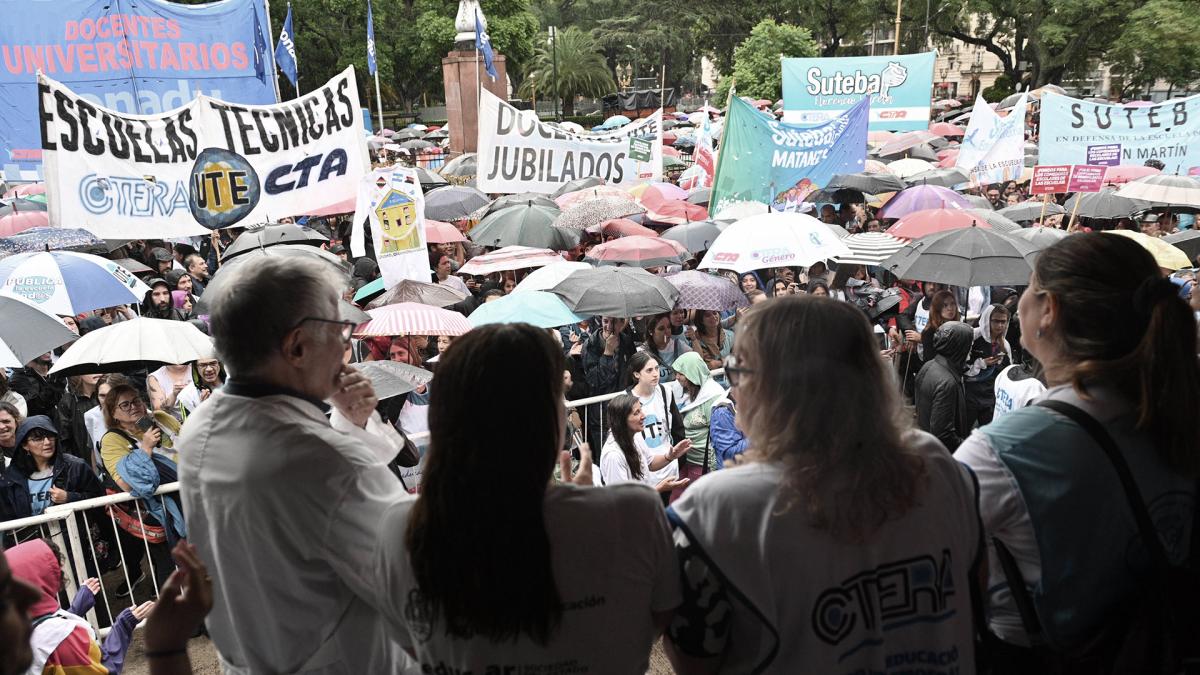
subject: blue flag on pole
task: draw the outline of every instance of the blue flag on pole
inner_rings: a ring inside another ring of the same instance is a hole
[[[476,34],[475,39],[477,49],[482,55],[484,60],[485,68],[491,80],[495,81],[498,75],[493,63],[494,54],[491,43],[490,38],[482,24],[480,15],[477,9],[475,19],[475,30]]]
[[[279,68],[292,84],[296,88],[298,80],[298,69],[295,50],[293,27],[292,9],[289,2],[287,15],[280,34],[278,43],[275,50],[275,60]]]
[[[267,44],[263,35],[263,29],[259,19],[257,6],[254,11],[254,55],[255,75],[261,81],[266,82],[268,67],[265,62]]]
[[[368,9],[367,20],[367,62],[369,74],[375,75],[377,71],[373,25],[373,20],[372,9],[370,0],[367,0]]]

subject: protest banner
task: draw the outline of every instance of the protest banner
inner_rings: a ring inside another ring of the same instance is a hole
[[[1055,164],[1091,164],[1088,158],[1089,148],[1101,144],[1120,144],[1120,159],[1117,165],[1143,165],[1147,160],[1156,159],[1166,165],[1162,172],[1168,174],[1183,173],[1189,167],[1200,164],[1200,94],[1144,107],[1129,107],[1090,102],[1048,92],[1041,100],[1039,160]]]
[[[816,127],[785,124],[763,115],[746,102],[735,97],[731,102],[724,128],[710,204],[710,213],[716,213],[729,204],[740,201],[757,201],[782,211],[797,209],[810,193],[822,187],[836,174],[861,171],[865,165],[867,128],[870,99],[864,96],[857,105],[830,121]]]
[[[830,120],[853,107],[866,95],[871,97],[869,130],[907,131],[927,129],[930,119],[930,97],[936,51],[916,54],[860,57],[813,58],[782,58],[782,81],[784,108],[783,122],[812,127]]]
[[[1107,166],[1081,165],[1076,165],[1072,168],[1066,192],[1099,192],[1103,187]]]
[[[972,183],[978,185],[1001,182],[1020,177],[1024,163],[1024,135],[1025,113],[1027,97],[1023,94],[1007,116],[1002,118],[989,106],[982,96],[977,97],[973,107],[971,117],[957,156],[955,166],[967,173]]]
[[[601,178],[609,185],[628,186],[641,182],[662,179],[662,110],[613,132],[593,134],[577,134],[542,123],[531,113],[523,113],[485,90],[479,105],[477,172],[478,188],[487,193],[552,192],[568,181],[593,176]],[[640,161],[630,156],[631,138],[641,139],[650,146],[650,161]]]
[[[681,174],[679,184],[681,188],[689,191],[704,187],[712,187],[715,170],[715,153],[713,147],[713,124],[709,115],[705,114],[705,118],[697,130],[695,138],[696,142],[692,156],[694,164]]]
[[[1038,165],[1033,168],[1033,173],[1030,184],[1030,194],[1044,194],[1063,193],[1067,192],[1072,167],[1068,165]]]
[[[0,69],[0,96],[7,104],[0,107],[0,149],[5,152],[4,174],[7,180],[38,180],[41,158],[38,117],[36,72],[40,71],[63,83],[94,106],[107,108],[125,114],[160,114],[185,104],[199,94],[242,104],[268,104],[277,102],[267,14],[262,0],[225,0],[202,5],[187,5],[161,0],[139,0],[135,3],[86,0],[59,0],[31,3],[12,13],[0,28],[0,50],[4,67]]]
[[[362,229],[363,222],[370,224],[375,257],[386,287],[390,288],[405,279],[427,281],[431,278],[425,232],[424,201],[417,171],[413,168],[395,166],[374,170],[363,176],[359,181],[351,243],[351,254],[356,257],[365,256],[365,244]]]
[[[353,68],[349,68],[324,85],[296,100],[274,105],[244,106],[202,96],[177,109],[155,115],[130,116],[96,105],[47,76],[39,76],[39,110],[50,222],[51,226],[81,227],[105,239],[169,238],[190,236],[233,225],[250,225],[284,217],[314,212],[350,198],[369,165]]]
[[[1087,146],[1086,159],[1087,165],[1119,166],[1121,162],[1121,144],[1101,144]]]

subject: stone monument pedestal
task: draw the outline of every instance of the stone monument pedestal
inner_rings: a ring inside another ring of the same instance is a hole
[[[498,76],[494,82],[488,75],[481,55],[477,56],[475,50],[450,52],[442,60],[445,97],[448,121],[447,126],[450,136],[450,149],[452,153],[475,152],[477,147],[479,93],[476,84],[476,73],[483,88],[505,101],[507,95],[506,58],[498,52],[494,55],[493,64]]]

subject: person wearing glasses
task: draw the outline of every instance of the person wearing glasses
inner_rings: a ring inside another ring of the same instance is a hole
[[[969,590],[981,545],[973,479],[932,436],[909,428],[867,318],[854,304],[808,296],[788,296],[751,308],[739,322],[733,357],[724,368],[739,402],[738,421],[750,444],[738,465],[704,476],[668,509],[681,572],[683,599],[663,642],[677,673],[836,673],[892,671],[897,659],[939,663],[937,670],[974,672],[972,616]],[[844,405],[852,395],[857,406]]]
[[[340,319],[337,303],[346,282],[323,262],[269,257],[255,264],[226,268],[209,284],[205,295],[217,357],[228,370],[229,380],[190,415],[179,438],[181,495],[188,519],[189,540],[214,578],[214,606],[206,624],[227,673],[397,672],[408,659],[389,637],[381,613],[383,580],[374,562],[380,542],[379,525],[387,508],[408,496],[387,465],[404,450],[404,439],[376,413],[377,398],[367,377],[342,362],[356,324]]]
[[[61,451],[59,445],[59,432],[47,416],[37,415],[26,419],[16,431],[17,451],[6,472],[7,478],[23,493],[17,503],[24,507],[15,517],[39,516],[50,506],[101,496],[103,492],[100,482],[88,464],[78,457]]]
[[[225,384],[226,375],[221,363],[215,358],[199,359],[191,365],[191,382],[178,394],[178,402],[184,414],[184,419],[198,408],[200,404],[208,399],[213,392],[221,388]]]

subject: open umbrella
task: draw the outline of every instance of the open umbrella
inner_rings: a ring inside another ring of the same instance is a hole
[[[945,122],[938,122],[930,125],[929,132],[944,137],[960,137],[964,136],[965,132],[963,128],[956,125]]]
[[[49,219],[48,212],[44,210],[14,212],[7,215],[0,216],[0,236],[10,236],[34,228],[49,227]]]
[[[116,323],[87,333],[69,347],[50,370],[51,374],[66,376],[94,373],[109,373],[145,368],[152,369],[164,364],[180,365],[215,356],[212,340],[189,322],[149,318],[137,319]]]
[[[712,216],[712,220],[723,221],[735,221],[757,215],[770,213],[769,207],[765,203],[754,201],[738,201],[736,202],[728,203]]]
[[[663,232],[660,236],[665,239],[676,241],[683,245],[689,252],[696,253],[707,250],[721,232],[713,220],[702,220],[675,226]]]
[[[460,230],[452,224],[435,220],[425,219],[425,232],[427,243],[450,243],[467,241],[466,237],[462,234]]]
[[[635,235],[621,238],[598,245],[589,250],[586,260],[600,266],[611,265],[650,268],[681,264],[686,259],[690,257],[685,248],[677,242],[657,237],[650,237]]]
[[[399,144],[402,149],[419,151],[435,147],[435,144],[429,141],[418,138],[407,140]]]
[[[910,158],[899,159],[888,164],[890,173],[905,179],[912,176],[931,171],[938,168],[928,160],[909,157]]]
[[[686,200],[690,203],[702,205],[708,208],[711,198],[711,188],[707,187],[703,187],[694,190],[689,194]]]
[[[254,249],[265,248],[281,244],[306,244],[314,246],[329,243],[329,238],[310,228],[290,223],[265,225],[249,229],[240,235],[224,250],[222,255],[223,259],[233,258]]]
[[[353,333],[357,336],[403,336],[407,335],[456,336],[464,334],[471,329],[471,324],[459,313],[419,303],[403,302],[379,307],[369,310],[371,320],[357,327]]]
[[[476,153],[465,153],[446,162],[444,166],[438,172],[444,177],[458,176],[462,177],[477,176],[477,157]]]
[[[1032,261],[1038,250],[1032,243],[978,227],[968,227],[929,235],[911,242],[880,264],[898,278],[934,282],[964,287],[1027,284],[1032,272]]]
[[[20,298],[51,314],[62,315],[75,315],[96,309],[141,302],[149,288],[126,269],[107,259],[89,254],[66,251],[16,254],[0,261],[0,295]]]
[[[969,203],[969,208],[977,210],[994,210],[992,203],[984,196],[966,193],[960,193],[960,197],[965,201]]]
[[[1200,182],[1191,177],[1160,174],[1143,177],[1125,184],[1116,191],[1117,196],[1158,204],[1177,204],[1189,206],[1200,206]]]
[[[34,359],[75,339],[79,336],[70,330],[56,317],[43,311],[21,299],[0,296],[0,314],[5,318],[0,323],[0,368],[21,368]]]
[[[729,269],[742,273],[769,267],[802,266],[848,254],[850,250],[822,222],[808,215],[795,213],[767,213],[738,221],[723,231],[712,244],[698,267],[702,269]]]
[[[609,197],[625,201],[636,202],[635,196],[629,191],[614,186],[600,185],[570,192],[555,197],[553,201],[559,208],[564,209],[584,202]]]
[[[905,185],[897,176],[889,173],[878,173],[858,172],[860,173],[840,174],[834,175],[825,186],[825,190],[849,189],[862,193],[876,194],[884,192],[896,192],[904,189]]]
[[[622,218],[605,221],[598,226],[594,226],[588,229],[589,232],[597,232],[604,236],[612,236],[621,237],[634,236],[659,237],[658,233],[652,229],[628,219]]]
[[[46,191],[46,183],[28,183],[26,184],[18,185],[11,188],[4,192],[3,198],[8,199],[33,195],[44,195]]]
[[[975,225],[981,228],[991,229],[991,225],[968,210],[937,208],[917,211],[907,214],[887,229],[887,233],[899,238],[915,240],[929,235],[955,229],[970,227]]]
[[[466,219],[475,211],[488,205],[490,201],[484,193],[472,187],[452,185],[432,192],[425,197],[424,204],[424,212],[425,218],[441,221],[452,221]]]
[[[554,223],[560,227],[578,230],[582,230],[609,220],[646,212],[644,208],[634,202],[614,197],[602,197],[573,205],[560,213]]]
[[[551,194],[551,198],[556,198],[567,193],[603,185],[604,183],[603,179],[594,176],[584,177],[585,178],[576,179],[563,183],[556,191]]]
[[[672,311],[679,296],[679,291],[664,279],[635,267],[603,267],[575,271],[550,290],[561,297],[574,312],[587,316],[627,317],[642,316]]]
[[[25,197],[17,197],[0,200],[0,216],[5,216],[15,213],[41,211],[48,211],[48,206],[44,199],[34,200],[32,194],[29,198]],[[37,195],[41,198],[45,195]]]
[[[1162,240],[1182,250],[1190,259],[1195,260],[1200,254],[1200,230],[1193,229],[1189,229],[1165,236]]]
[[[838,263],[844,263],[874,266],[878,265],[905,245],[905,241],[883,232],[868,232],[850,235],[842,240],[849,250],[849,254],[835,258]]]
[[[422,132],[414,129],[406,128],[392,133],[391,137],[392,139],[401,141],[406,140],[417,139],[422,136]]]
[[[705,207],[680,200],[661,202],[646,211],[646,220],[651,222],[677,225],[695,221],[701,221],[708,218],[708,212]]]
[[[106,242],[86,230],[75,228],[61,228],[48,227],[44,228],[33,228],[9,237],[0,239],[0,258],[19,253],[53,250],[86,249],[93,247],[103,247]]]
[[[995,211],[999,214],[1013,221],[1036,221],[1044,211],[1045,215],[1057,215],[1065,213],[1064,208],[1053,202],[1046,203],[1039,201],[1026,201]]]
[[[1105,173],[1104,183],[1110,185],[1117,185],[1127,183],[1134,180],[1148,176],[1161,174],[1161,170],[1153,167],[1138,165],[1121,165],[1108,167]]]
[[[484,255],[477,256],[469,260],[458,271],[463,274],[484,275],[505,271],[541,267],[564,261],[560,255],[549,249],[520,246],[508,246]]]
[[[867,141],[869,145],[881,146],[893,140],[896,135],[894,132],[884,130],[868,131]]]
[[[1030,242],[1039,250],[1045,249],[1069,235],[1067,231],[1050,227],[1034,226],[1034,227],[1019,229],[1018,231],[1010,233],[1010,236]]]
[[[992,229],[1003,234],[1015,233],[1023,229],[1021,225],[995,211],[975,208],[967,210],[989,225]]]
[[[664,156],[662,161],[663,169],[664,171],[683,170],[687,168],[687,166],[681,159],[674,157]]]
[[[489,246],[523,246],[561,250],[570,249],[578,243],[578,234],[554,225],[560,214],[558,210],[542,206],[526,205],[514,205],[486,215],[469,233],[469,237],[478,244]]]
[[[481,305],[467,318],[474,327],[496,323],[528,323],[540,328],[554,328],[583,321],[587,318],[573,312],[558,295],[544,291],[529,291],[520,293],[512,293],[499,299]]]
[[[371,300],[367,306],[367,310],[399,303],[411,303],[428,305],[438,307],[447,307],[458,303],[466,299],[467,295],[456,289],[439,284],[405,279],[400,282],[375,299]],[[355,298],[358,301],[357,294]]]
[[[937,168],[932,170],[911,175],[905,178],[904,182],[911,186],[922,185],[929,185],[950,188],[968,181],[968,176],[960,169],[951,167],[949,168]]]
[[[415,171],[423,190],[428,192],[437,188],[448,185],[448,181],[444,178],[422,167],[417,167]],[[429,197],[426,194],[426,199]]]
[[[631,119],[624,115],[615,115],[606,119],[601,126],[605,128],[615,128],[629,124]]]
[[[900,218],[917,211],[932,209],[964,209],[971,208],[972,204],[959,194],[947,188],[933,185],[916,185],[897,193],[879,212],[879,218]]]
[[[666,280],[678,289],[680,294],[677,306],[684,309],[696,309],[722,311],[750,306],[747,298],[736,284],[722,276],[691,270],[667,276]]]
[[[899,154],[932,140],[939,138],[938,134],[925,130],[920,130],[902,133],[895,136],[879,149],[879,156],[885,156]]]
[[[1159,267],[1173,271],[1190,266],[1191,262],[1185,252],[1160,238],[1128,230],[1110,230],[1103,233],[1113,235],[1122,236],[1132,239],[1138,243],[1150,253]]]
[[[633,187],[627,191],[648,208],[652,208],[654,205],[669,201],[686,200],[688,196],[687,191],[670,183],[656,182],[652,183],[643,183]]]
[[[422,140],[437,141],[449,138],[450,134],[448,130],[444,129],[437,129],[435,130],[426,132],[422,137]]]
[[[404,394],[415,390],[419,387],[427,384],[433,379],[433,372],[405,363],[387,360],[381,361],[367,361],[350,365],[364,374],[371,383],[377,399],[383,400]]]
[[[1128,218],[1145,207],[1144,203],[1119,195],[1116,189],[1106,188],[1099,192],[1091,193],[1077,193],[1068,199],[1063,208],[1065,212],[1073,213],[1080,217],[1085,217],[1097,219],[1111,219]]]
[[[562,260],[560,257],[559,261],[536,269],[528,274],[517,284],[512,293],[535,291],[543,291],[551,289],[572,273],[580,269],[593,269],[592,265],[585,262]]]

